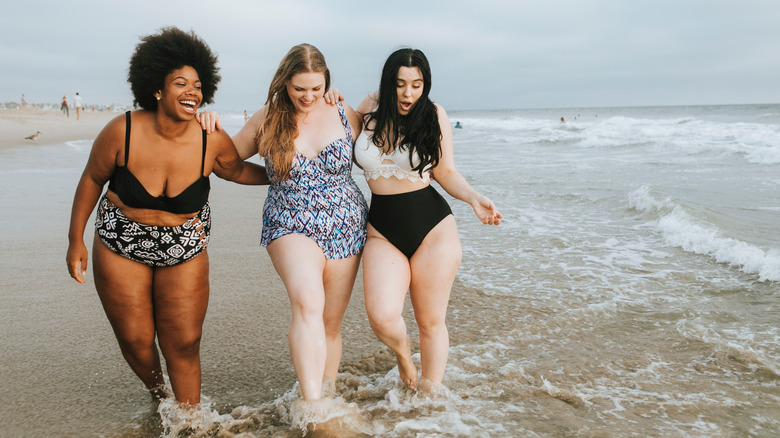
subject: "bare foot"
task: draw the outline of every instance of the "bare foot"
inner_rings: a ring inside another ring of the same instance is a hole
[[[173,395],[170,390],[165,383],[163,383],[153,388],[147,388],[154,402],[155,401],[160,401],[168,398],[173,397]]]
[[[397,359],[399,374],[402,381],[411,389],[415,389],[417,382],[417,370],[411,358],[411,340],[407,335],[407,343],[404,349],[404,356],[397,355]]]

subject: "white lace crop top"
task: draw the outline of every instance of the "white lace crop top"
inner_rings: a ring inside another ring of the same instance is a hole
[[[400,180],[406,179],[413,182],[430,182],[430,165],[424,169],[421,177],[418,171],[412,170],[419,162],[419,158],[415,153],[414,158],[414,164],[410,163],[409,154],[408,150],[401,150],[397,148],[389,154],[383,153],[373,142],[368,139],[368,135],[364,132],[359,137],[355,143],[355,159],[359,166],[363,169],[366,180],[395,177]]]

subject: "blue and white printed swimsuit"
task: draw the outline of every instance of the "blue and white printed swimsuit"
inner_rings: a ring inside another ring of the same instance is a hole
[[[353,136],[342,104],[338,103],[339,114],[347,135],[326,146],[313,160],[295,150],[291,171],[287,179],[271,183],[263,210],[263,222],[261,244],[266,246],[276,239],[291,233],[298,233],[313,239],[322,249],[328,259],[341,259],[359,254],[366,241],[367,202],[351,176],[353,151]],[[276,174],[267,160],[266,167],[269,177],[274,178]]]

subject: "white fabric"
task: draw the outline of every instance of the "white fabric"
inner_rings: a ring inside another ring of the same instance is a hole
[[[410,163],[409,155],[408,151],[397,148],[389,154],[383,153],[373,142],[369,140],[367,133],[363,132],[355,143],[355,159],[359,166],[363,169],[366,180],[395,177],[400,180],[406,179],[415,182],[430,182],[430,165],[425,169],[421,178],[418,171],[414,171],[411,169],[420,163],[419,156],[414,155],[414,163]]]

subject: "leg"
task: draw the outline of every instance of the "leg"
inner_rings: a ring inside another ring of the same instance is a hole
[[[405,299],[410,283],[410,268],[408,259],[369,224],[368,229],[368,237],[363,256],[363,274],[366,310],[370,324],[376,336],[396,354],[401,380],[408,386],[412,388],[416,387],[417,371],[411,359],[411,347],[402,313]]]
[[[164,396],[163,388],[164,380],[157,348],[155,344],[155,329],[152,296],[152,268],[117,255],[105,246],[99,238],[95,236],[93,246],[93,267],[95,286],[106,314],[113,329],[123,355],[130,367],[155,397],[160,398]]]
[[[310,238],[297,234],[289,234],[275,240],[266,247],[274,266],[286,287],[292,310],[292,318],[288,335],[288,341],[291,357],[301,389],[305,401],[320,400],[327,353],[326,339],[323,318],[325,304],[325,295],[323,283],[323,276],[326,260],[319,246]]]
[[[449,343],[448,332],[445,322],[447,307],[451,290],[461,259],[461,248],[454,217],[449,215],[431,230],[411,259],[411,277],[410,296],[420,334],[420,342],[422,377],[436,384],[441,383],[447,362]]]
[[[360,255],[344,259],[327,259],[323,273],[324,295],[325,300],[323,314],[323,320],[325,331],[327,350],[324,378],[330,380],[332,385],[335,384],[342,352],[342,341],[340,332],[341,324],[349,302],[360,262]]]
[[[166,367],[177,402],[184,404],[195,404],[200,402],[201,376],[201,369],[199,352],[202,329],[209,300],[209,260],[206,250],[191,260],[179,265],[155,269],[153,282],[154,310],[159,345],[166,362]]]

